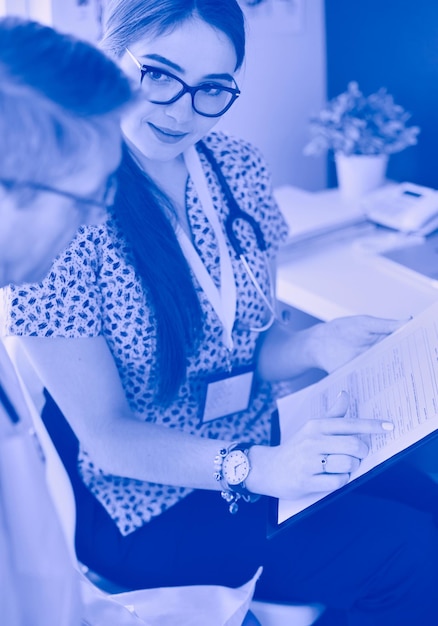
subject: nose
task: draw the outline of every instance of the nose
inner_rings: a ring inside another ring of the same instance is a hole
[[[190,120],[193,116],[195,112],[192,107],[192,98],[190,93],[186,92],[177,100],[173,103],[166,106],[166,114],[173,119],[179,123],[183,123]]]

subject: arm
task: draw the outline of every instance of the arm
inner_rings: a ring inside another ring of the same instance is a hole
[[[228,443],[190,436],[168,428],[140,421],[132,412],[127,402],[115,363],[104,338],[100,337],[73,339],[55,338],[23,337],[22,341],[29,358],[47,388],[65,416],[76,435],[98,466],[106,473],[130,477],[145,481],[196,488],[215,489],[221,488],[213,477],[213,459],[221,445]]]
[[[258,360],[258,371],[260,376],[268,381],[284,380],[298,375],[311,368],[317,368],[327,372],[331,372],[352,359],[403,325],[407,320],[398,320],[382,319],[364,315],[340,318],[324,323],[319,323],[300,331],[295,331],[286,324],[277,321],[262,339]]]
[[[229,442],[198,437],[138,420],[128,406],[115,364],[105,341],[102,337],[82,339],[54,339],[27,337],[22,339],[29,357],[39,373],[43,382],[61,408],[77,436],[102,470],[109,473],[157,483],[205,489],[219,490],[220,486],[213,476],[213,460],[220,447],[226,447]],[[286,444],[274,447],[256,445],[251,450],[252,469],[247,487],[255,493],[292,498],[314,491],[331,491],[348,481],[348,474],[367,453],[367,447],[355,434],[360,433],[381,433],[386,429],[379,420],[350,420],[342,417],[347,409],[349,399],[344,397],[328,414],[327,419],[311,420]],[[327,452],[338,456],[338,468],[333,468],[334,473],[321,474],[320,457]]]

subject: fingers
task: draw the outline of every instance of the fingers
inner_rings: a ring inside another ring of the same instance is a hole
[[[367,436],[374,434],[389,434],[395,428],[392,423],[384,420],[359,418],[353,419],[344,417],[348,410],[349,396],[344,390],[338,396],[323,418],[309,420],[290,440],[278,447],[282,450],[282,458],[286,465],[291,461],[292,475],[292,486],[284,486],[292,493],[328,493],[340,488],[348,482],[351,474],[357,471],[361,462],[368,454]]]
[[[410,319],[400,319],[402,320],[380,318],[369,316],[362,316],[366,323],[365,325],[368,331],[369,332],[376,335],[385,335],[393,333],[407,323]]]
[[[354,419],[338,417],[327,417],[308,421],[307,426],[310,432],[315,433],[319,433],[327,435],[382,434],[387,434],[394,429],[393,423],[384,420],[360,418]]]
[[[333,454],[326,454],[319,458],[320,465],[319,472],[312,476],[310,483],[312,492],[324,492],[328,493],[338,489],[349,482],[351,473],[355,472],[359,468],[360,460],[356,458],[347,455]]]
[[[333,455],[337,454],[342,455],[346,455],[361,460],[367,456],[369,451],[368,445],[363,440],[357,436],[349,435],[344,436],[330,437],[325,438],[319,443],[319,447],[323,453]]]
[[[389,434],[393,427],[393,423],[380,420],[372,419],[351,419],[339,417],[331,417],[311,420],[304,426],[305,436],[314,441],[313,450],[319,454],[343,455],[360,460],[364,459],[367,455],[369,450],[366,440],[363,436],[374,434]],[[345,470],[339,468],[341,472]]]
[[[345,485],[349,482],[350,477],[350,473],[340,474],[331,474],[325,473],[316,475],[312,479],[311,488],[311,492],[316,493],[329,493],[336,490]]]
[[[350,474],[354,472],[359,468],[360,464],[359,458],[354,457],[342,454],[325,454],[320,460],[319,473],[334,474]],[[321,462],[323,459],[324,463]]]
[[[341,391],[338,395],[334,403],[328,410],[326,413],[326,417],[328,418],[343,417],[346,413],[348,409],[349,403],[349,394],[345,391]]]

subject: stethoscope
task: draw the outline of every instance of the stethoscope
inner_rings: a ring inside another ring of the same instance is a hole
[[[225,197],[228,208],[228,214],[224,223],[226,234],[229,240],[237,258],[243,265],[254,287],[270,312],[270,316],[267,322],[263,325],[259,327],[249,327],[250,331],[262,333],[269,329],[277,318],[275,307],[275,301],[274,282],[271,269],[271,266],[266,254],[267,248],[266,242],[262,231],[259,224],[255,218],[240,208],[228,184],[224,175],[210,149],[206,146],[204,142],[200,141],[196,146],[197,150],[204,155],[212,168],[217,178]],[[269,282],[269,297],[267,297],[252,270],[245,255],[243,248],[239,240],[234,231],[233,225],[236,220],[243,220],[249,224],[254,234],[258,248],[263,256]]]

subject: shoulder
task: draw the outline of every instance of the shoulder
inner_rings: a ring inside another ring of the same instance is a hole
[[[210,149],[218,165],[234,193],[243,194],[253,193],[271,196],[272,190],[270,171],[260,150],[246,140],[215,131],[206,136],[204,140],[205,145]]]
[[[85,226],[80,227],[75,237],[68,246],[55,260],[51,268],[51,272],[60,272],[67,267],[77,265],[88,265],[93,264],[97,261],[98,251],[102,244],[107,238],[107,228],[105,223],[101,225]]]
[[[204,138],[205,145],[212,151],[218,162],[223,167],[238,167],[242,169],[253,170],[266,169],[266,164],[263,155],[259,149],[249,142],[241,138],[231,136],[221,131],[213,131]]]
[[[5,305],[6,313],[6,334],[44,336],[59,336],[72,337],[98,334],[98,299],[97,276],[100,270],[102,253],[101,246],[108,238],[105,225],[100,226],[81,227],[70,244],[54,261],[46,277],[39,283],[28,283],[21,285],[12,285],[8,288]]]
[[[287,237],[287,226],[274,198],[270,171],[261,152],[249,142],[242,139],[230,136],[222,132],[211,132],[204,140],[205,145],[210,149],[218,164],[235,199],[239,204],[241,209],[254,217],[259,223],[264,233],[268,248],[277,249],[279,243]]]
[[[100,225],[82,226],[79,230],[75,238],[62,254],[53,263],[49,276],[58,275],[78,274],[79,279],[84,281],[89,280],[96,281],[107,265],[113,262],[120,263],[120,258],[127,253],[127,245],[111,214],[106,221]]]

